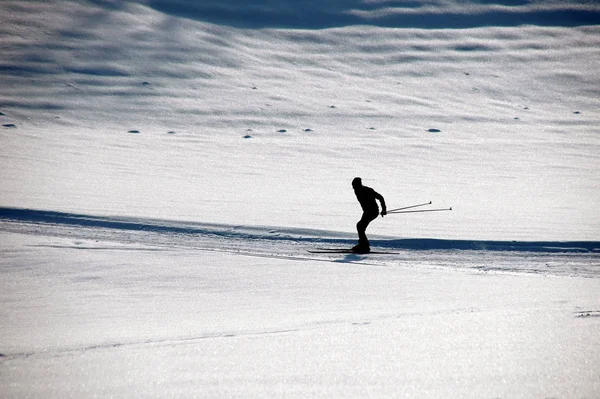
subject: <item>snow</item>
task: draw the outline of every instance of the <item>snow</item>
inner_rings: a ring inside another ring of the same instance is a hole
[[[141,1],[78,2],[12,1],[0,2],[0,304],[0,388],[5,397],[468,397],[595,397],[600,395],[599,273],[600,113],[600,7],[593,1],[550,2],[390,1],[285,2]],[[352,246],[360,211],[349,182],[356,176],[385,196],[390,209],[431,201],[433,208],[452,207],[452,211],[385,216],[373,222],[367,231],[379,255],[309,254],[307,248]]]
[[[356,259],[304,260],[143,245],[6,233],[2,236],[3,326],[0,337],[5,356],[2,360],[2,389],[10,397],[90,397],[94,396],[183,397],[361,396],[438,397],[592,397],[600,388],[598,376],[599,347],[597,295],[600,279],[514,273],[466,273],[456,269],[412,262],[415,254],[391,266]],[[484,262],[495,262],[492,255]]]

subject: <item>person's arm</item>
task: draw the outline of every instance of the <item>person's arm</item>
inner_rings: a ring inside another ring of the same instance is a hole
[[[382,208],[381,215],[382,217],[386,215],[387,214],[387,210],[384,198],[382,195],[376,192],[374,192],[375,196],[376,199],[379,200],[380,203]]]

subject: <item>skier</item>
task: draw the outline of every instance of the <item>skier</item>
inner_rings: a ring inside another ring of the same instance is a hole
[[[362,207],[363,213],[360,221],[356,224],[359,238],[358,244],[351,249],[355,253],[370,253],[370,245],[366,235],[366,229],[371,221],[375,220],[379,215],[379,209],[376,200],[378,200],[381,204],[382,209],[381,214],[382,217],[387,214],[385,201],[382,195],[381,195],[371,188],[362,185],[362,180],[359,176],[352,180],[352,185],[358,201]]]

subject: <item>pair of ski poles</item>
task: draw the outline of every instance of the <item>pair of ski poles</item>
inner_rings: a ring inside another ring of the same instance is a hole
[[[420,207],[428,205],[430,205],[433,203],[430,201],[426,203],[414,205],[398,208],[390,210],[387,211],[387,214],[413,213],[424,212],[452,211],[452,207],[446,208],[431,209],[417,210],[407,210],[410,209]]]

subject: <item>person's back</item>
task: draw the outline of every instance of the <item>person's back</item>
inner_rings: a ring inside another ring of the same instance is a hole
[[[368,212],[374,211],[378,213],[379,209],[376,198],[381,196],[371,188],[366,186],[362,186],[354,187],[354,191],[363,211]]]

